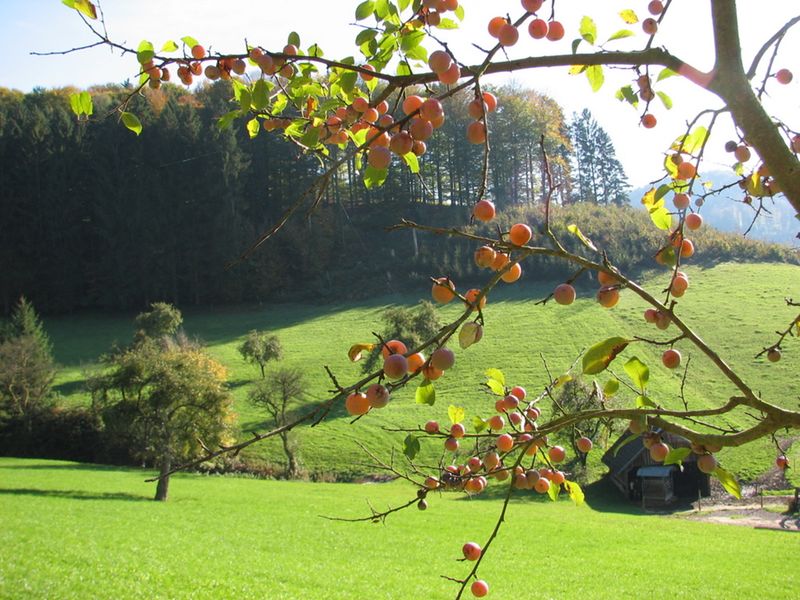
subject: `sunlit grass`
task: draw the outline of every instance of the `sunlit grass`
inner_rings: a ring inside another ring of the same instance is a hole
[[[593,301],[593,288],[579,289],[577,302],[569,307],[535,304],[549,293],[555,283],[506,286],[493,292],[485,312],[486,330],[482,341],[465,351],[457,350],[457,366],[437,384],[437,404],[433,407],[415,405],[413,387],[397,392],[389,406],[351,425],[341,409],[335,410],[327,421],[313,429],[298,430],[301,459],[308,470],[346,475],[367,472],[363,454],[354,441],[359,440],[384,456],[400,446],[403,435],[385,432],[382,427],[415,427],[432,418],[447,423],[447,407],[452,403],[466,408],[469,421],[473,415],[490,416],[494,402],[480,390],[487,367],[501,367],[510,381],[536,393],[548,381],[542,358],[555,376],[567,370],[581,350],[609,336],[639,334],[667,340],[676,330],[662,332],[642,322],[645,304],[628,291],[614,310],[603,309]],[[346,354],[351,343],[373,341],[372,332],[380,329],[381,311],[390,304],[413,306],[429,289],[410,290],[408,295],[379,298],[370,303],[343,305],[276,305],[185,312],[185,329],[206,342],[211,353],[226,365],[243,431],[265,427],[265,416],[247,402],[247,392],[259,375],[258,368],[243,362],[236,348],[250,329],[266,329],[278,335],[287,353],[282,363],[301,367],[308,376],[311,398],[325,399],[332,385],[322,369],[326,364],[344,385],[361,377],[360,365],[349,363]],[[775,365],[753,355],[774,341],[774,330],[785,327],[794,315],[782,299],[795,293],[800,280],[796,266],[776,264],[722,264],[712,268],[686,267],[692,286],[678,306],[688,323],[767,400],[790,406],[797,406],[793,354],[800,354],[795,340],[787,340],[786,359]],[[131,315],[115,317],[89,316],[52,319],[46,323],[54,341],[58,361],[64,366],[56,382],[68,402],[87,402],[81,387],[85,369],[116,340],[124,344],[132,335]],[[736,391],[709,360],[683,341],[678,346],[691,363],[684,395],[693,407],[718,405]],[[679,406],[680,374],[660,366],[660,348],[642,344],[631,345],[622,357],[636,355],[651,367],[650,396],[659,403]],[[724,465],[749,479],[771,466],[775,452],[769,441],[722,453]],[[282,465],[280,445],[269,441],[249,448],[246,455]],[[661,272],[646,274],[644,284],[654,292],[664,288],[668,276]],[[454,304],[440,308],[442,321],[456,317],[459,309]],[[423,444],[423,456],[432,459],[440,454],[441,448]],[[750,421],[742,412],[730,417],[731,423],[744,427]],[[611,369],[622,377],[621,363]],[[597,378],[602,383],[610,376],[604,373]]]
[[[318,515],[358,517],[368,515],[367,499],[378,508],[405,503],[415,492],[406,484],[324,484],[181,475],[174,478],[169,502],[151,502],[152,484],[144,484],[145,471],[36,460],[0,459],[0,598],[98,599],[183,598],[369,599],[453,598],[456,587],[439,576],[464,577],[470,566],[457,561],[464,541],[485,542],[501,507],[496,499],[467,500],[459,495],[432,496],[426,513],[411,509],[392,515],[385,524],[328,522]],[[568,501],[549,503],[527,493],[514,496],[505,525],[480,570],[495,598],[642,598],[656,595],[668,598],[795,598],[800,581],[800,541],[796,534],[708,524],[640,514],[635,507],[606,504],[589,491],[588,505],[578,508]]]

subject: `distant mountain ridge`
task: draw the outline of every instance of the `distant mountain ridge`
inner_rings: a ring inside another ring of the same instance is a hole
[[[759,216],[756,223],[747,235],[753,239],[784,244],[800,248],[800,240],[797,236],[800,231],[800,221],[796,217],[792,208],[782,195],[773,199],[765,198],[763,202],[765,210]],[[752,207],[741,202],[742,195],[738,187],[734,187],[717,195],[709,196],[700,211],[706,223],[721,231],[744,234],[755,216],[758,203],[756,198]],[[711,181],[715,189],[733,183],[737,178],[731,174],[723,171],[713,171],[703,174],[702,181]],[[628,197],[632,206],[641,207],[641,198],[648,191],[649,185],[632,189]]]

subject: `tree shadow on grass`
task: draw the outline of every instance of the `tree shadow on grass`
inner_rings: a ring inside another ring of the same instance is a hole
[[[87,383],[85,379],[81,379],[79,380],[71,381],[52,386],[54,391],[63,396],[69,396],[78,393],[85,392]]]
[[[151,496],[145,496],[120,492],[95,493],[78,490],[47,490],[32,488],[0,488],[0,496],[8,495],[15,496],[32,496],[58,498],[72,499],[77,500],[110,500],[133,501],[153,501]]]
[[[249,385],[255,381],[252,379],[236,379],[238,380],[228,381],[227,383],[227,387],[232,390]]]
[[[582,487],[585,497],[585,504],[593,510],[600,512],[610,512],[622,514],[638,515],[649,514],[638,506],[630,502],[609,482],[604,478],[596,482]],[[487,500],[503,502],[508,492],[508,482],[504,482],[502,485],[495,483],[479,495],[465,495],[459,500],[466,501],[482,501]],[[531,503],[548,504],[552,502],[547,494],[539,494],[531,490],[520,490],[514,489],[511,495],[511,503]],[[559,502],[571,502],[568,494],[563,490],[558,498]],[[678,505],[669,508],[681,509]]]
[[[48,463],[30,464],[21,463],[15,464],[0,464],[0,470],[21,470],[25,471],[30,470],[62,470],[89,471],[142,472],[134,467],[126,466],[102,465],[91,463],[70,463],[58,464],[47,462]],[[22,459],[28,461],[48,460],[49,459],[27,458]]]

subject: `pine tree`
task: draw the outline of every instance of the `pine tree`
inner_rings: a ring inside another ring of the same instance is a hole
[[[570,129],[574,150],[573,159],[575,166],[574,200],[592,202],[600,204],[625,204],[629,187],[624,169],[616,157],[615,150],[609,135],[595,120],[588,109],[584,109],[580,115],[574,114]]]

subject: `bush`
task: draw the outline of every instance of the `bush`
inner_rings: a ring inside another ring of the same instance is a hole
[[[85,408],[67,408],[54,407],[34,413],[28,417],[17,416],[4,420],[0,425],[0,455],[9,456],[55,459],[97,463],[118,464],[134,464],[129,452],[104,433],[103,427],[98,415]]]

